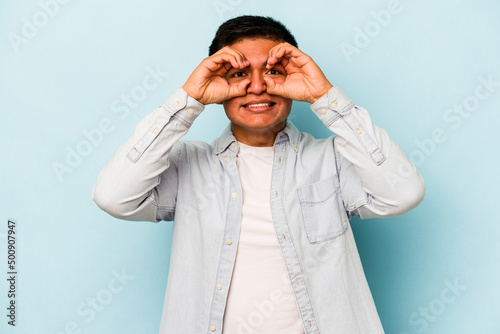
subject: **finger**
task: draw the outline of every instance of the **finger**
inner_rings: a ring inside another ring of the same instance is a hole
[[[226,53],[221,53],[221,54],[211,56],[211,57],[207,58],[207,62],[205,66],[210,70],[210,71],[215,72],[219,70],[223,67],[227,70],[228,69],[225,65],[225,63],[229,63],[232,67],[239,68],[243,67],[242,63],[239,61],[235,55]]]
[[[281,63],[284,68],[286,69],[287,66],[290,61],[288,60],[290,59],[284,58],[283,58],[278,62]]]
[[[249,65],[249,63],[244,54],[239,51],[228,46],[226,46],[217,52],[216,54],[220,54],[224,53],[229,54],[234,56],[240,64],[240,69]]]
[[[286,58],[298,57],[302,55],[303,55],[303,53],[299,51],[299,50],[292,46],[282,46],[276,50],[272,56],[273,57],[277,59]]]
[[[305,58],[303,62],[302,60],[301,63],[305,62],[307,55],[295,47],[287,43],[282,43],[284,44],[279,45],[274,49],[271,50],[267,65],[265,66],[270,69],[276,63],[281,61],[285,68],[291,60],[293,65],[299,66],[297,59]]]
[[[266,92],[272,95],[275,95],[284,96],[284,92],[283,85],[281,84],[276,83],[274,80],[269,77],[264,77],[264,81],[266,82]]]
[[[291,45],[288,43],[279,43],[269,50],[268,57],[270,57],[279,49],[285,46]]]
[[[249,65],[249,63],[244,54],[237,50],[229,47],[227,47],[227,53],[232,54],[237,58],[241,66],[239,67],[242,68],[243,68]]]
[[[276,50],[275,51],[268,59],[266,66],[266,68],[271,69],[275,64],[280,62],[287,61],[287,58],[283,57],[285,56],[285,54],[282,49],[281,48]]]
[[[230,51],[235,53],[241,61],[242,63],[245,67],[251,64],[249,62],[243,53],[238,50],[234,49],[229,47]]]
[[[276,59],[274,56],[274,55],[276,51],[283,43],[279,43],[281,44],[278,44],[272,48],[270,50],[268,54],[268,58],[266,66],[266,68],[270,69],[276,63],[277,63]]]
[[[229,94],[228,99],[234,98],[235,97],[242,96],[246,95],[247,91],[247,88],[250,83],[250,79],[245,79],[236,84],[234,84],[230,85],[229,90]]]
[[[270,50],[269,55],[268,61],[267,68],[271,68],[275,64],[281,60],[286,59],[288,59],[292,57],[298,57],[302,55],[303,53],[299,50],[293,46],[287,43],[281,43],[276,46]]]

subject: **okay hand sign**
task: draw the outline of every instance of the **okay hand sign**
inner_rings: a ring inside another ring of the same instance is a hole
[[[265,78],[268,93],[274,95],[278,95],[295,100],[313,103],[320,98],[328,93],[329,89],[333,86],[327,79],[316,63],[307,55],[295,47],[288,43],[280,43],[270,50],[266,68],[271,69],[276,63],[280,62],[284,67],[287,75],[285,81],[281,83],[275,81],[269,77]]]
[[[242,80],[235,84],[230,84],[224,77],[230,68],[243,68],[248,67],[249,63],[242,53],[228,46],[226,46],[211,56],[203,60],[199,66],[195,69],[186,82],[183,87],[187,94],[205,105],[215,103],[220,103],[234,97],[246,95],[246,88],[250,82],[250,79]]]

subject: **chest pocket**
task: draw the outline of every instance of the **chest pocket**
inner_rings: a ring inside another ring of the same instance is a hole
[[[333,239],[342,235],[347,231],[348,223],[348,219],[342,202],[337,174],[309,185],[301,187],[297,189],[298,197],[300,204],[303,221],[308,240],[312,243],[321,243]]]

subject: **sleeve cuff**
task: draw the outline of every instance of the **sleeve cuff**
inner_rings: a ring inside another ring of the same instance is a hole
[[[142,155],[151,144],[160,134],[164,128],[171,120],[173,118],[180,122],[185,129],[188,129],[199,115],[204,109],[204,106],[196,100],[189,96],[182,88],[178,88],[174,92],[151,116],[152,121],[145,124],[145,131],[140,138],[132,148],[127,155],[128,159],[135,163]]]
[[[338,86],[333,86],[326,95],[321,98],[311,105],[311,109],[330,130],[347,140],[357,140],[366,153],[370,155],[374,162],[378,165],[382,164],[386,159],[386,155],[382,152],[380,144],[375,133],[373,124],[367,112],[356,106]]]
[[[335,85],[328,92],[328,93],[311,105],[311,109],[320,119],[325,125],[329,127],[335,121],[343,116],[347,115],[355,106],[354,104],[347,96],[339,87]]]
[[[183,88],[180,87],[174,91],[174,92],[160,107],[167,111],[170,116],[176,115],[180,117],[190,125],[191,125],[199,114],[204,110],[205,106],[193,98],[188,95]]]

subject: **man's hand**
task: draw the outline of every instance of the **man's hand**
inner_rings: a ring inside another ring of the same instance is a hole
[[[285,82],[279,83],[268,77],[264,77],[266,84],[268,94],[277,95],[299,101],[304,101],[312,103],[328,93],[329,89],[333,86],[327,79],[316,63],[307,55],[295,47],[288,43],[280,43],[270,50],[266,68],[270,69],[277,63],[281,62],[285,69],[287,74]]]
[[[188,95],[205,105],[215,103],[221,103],[226,100],[239,96],[246,96],[246,88],[251,80],[246,79],[234,84],[229,84],[224,77],[227,72],[231,67],[236,68],[245,68],[250,64],[243,54],[236,50],[226,46],[211,56],[203,60],[190,76],[182,88],[186,91]]]

